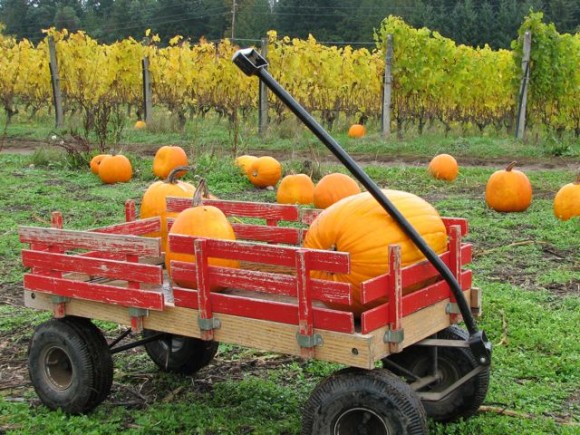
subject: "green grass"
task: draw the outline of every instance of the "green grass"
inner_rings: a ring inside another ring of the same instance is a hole
[[[487,209],[484,200],[485,182],[498,165],[462,166],[459,178],[452,183],[434,180],[425,175],[428,156],[439,150],[473,159],[486,157],[492,162],[521,154],[542,161],[543,152],[507,138],[437,139],[438,144],[428,143],[427,137],[415,139],[410,143],[385,143],[372,135],[357,143],[338,135],[354,151],[365,154],[365,170],[380,186],[412,192],[430,201],[443,215],[468,218],[471,227],[467,239],[475,246],[472,267],[476,286],[484,290],[484,311],[479,323],[494,345],[490,390],[483,405],[493,408],[494,412],[482,412],[467,421],[445,425],[429,422],[432,434],[506,434],[576,434],[580,429],[578,397],[580,356],[580,220],[560,221],[553,216],[552,200],[558,188],[574,178],[571,164],[525,168],[534,189],[533,203],[525,213],[501,214]],[[269,354],[260,351],[222,344],[214,362],[192,378],[161,373],[140,348],[115,355],[115,376],[112,395],[91,414],[71,417],[47,410],[38,400],[25,374],[26,349],[34,326],[50,317],[48,313],[40,313],[9,302],[0,306],[0,387],[0,431],[12,433],[96,433],[295,434],[300,431],[300,409],[315,385],[338,368],[333,364]],[[17,155],[0,152],[0,181],[2,185],[0,227],[0,291],[5,295],[19,295],[23,271],[19,258],[18,225],[50,226],[51,211],[62,211],[65,228],[84,229],[124,220],[123,205],[126,199],[134,199],[138,205],[145,188],[152,182],[150,154],[130,153],[136,175],[130,183],[104,186],[87,168],[72,169],[61,155]],[[199,145],[187,142],[199,174],[207,177],[211,191],[221,198],[275,202],[275,191],[256,190],[234,169],[226,135],[210,128],[215,137]],[[284,168],[299,168],[303,157],[292,158],[292,139],[282,139],[270,148],[285,151]],[[401,155],[415,156],[415,164],[378,165],[368,154],[375,152],[394,161]],[[21,383],[4,388],[11,367],[20,367]],[[251,140],[244,143],[250,148],[268,150],[274,142]],[[330,160],[323,162],[323,172],[345,169]],[[109,338],[120,331],[114,324],[101,323]],[[305,150],[315,142],[305,134],[296,146]],[[135,132],[133,137],[148,137],[151,133]],[[513,412],[514,416],[500,414],[503,408]]]

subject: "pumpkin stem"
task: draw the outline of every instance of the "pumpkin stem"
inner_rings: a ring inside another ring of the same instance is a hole
[[[506,171],[510,171],[516,166],[517,162],[515,161],[512,162],[506,167]]]
[[[192,206],[195,207],[199,206],[202,202],[204,197],[208,197],[209,194],[206,181],[204,178],[201,178],[194,194],[192,201]]]
[[[166,183],[172,184],[176,184],[177,180],[177,175],[182,172],[192,171],[190,172],[192,172],[196,169],[192,166],[180,166],[176,167],[169,173],[167,177],[164,181]]]

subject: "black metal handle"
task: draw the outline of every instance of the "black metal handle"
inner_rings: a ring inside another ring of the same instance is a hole
[[[454,276],[447,266],[425,241],[422,237],[392,203],[374,182],[357,164],[349,155],[291,95],[279,85],[266,69],[267,61],[255,50],[250,48],[237,51],[233,57],[233,62],[248,76],[257,75],[264,84],[304,123],[356,178],[390,215],[436,269],[448,284],[456,299],[459,309],[470,335],[469,344],[472,352],[480,364],[485,365],[491,364],[491,345],[487,339],[484,332],[478,330],[471,312],[461,288]]]

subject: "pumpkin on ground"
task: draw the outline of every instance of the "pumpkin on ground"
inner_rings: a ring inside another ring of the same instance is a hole
[[[251,169],[252,163],[258,159],[258,157],[251,155],[241,155],[236,158],[234,162],[237,167],[239,167],[242,173],[243,174],[249,177]]]
[[[575,182],[569,183],[561,187],[555,196],[553,206],[555,216],[562,221],[570,220],[568,219],[575,217],[580,217],[580,174],[579,172]]]
[[[251,165],[248,177],[250,181],[254,186],[262,188],[276,185],[282,176],[282,166],[278,160],[270,156],[264,156],[256,159]]]
[[[143,195],[140,210],[140,218],[142,219],[159,216],[161,220],[161,231],[147,234],[148,237],[161,237],[162,251],[166,251],[168,227],[167,226],[167,218],[176,218],[179,212],[167,212],[166,197],[177,197],[192,198],[196,190],[194,186],[190,183],[178,180],[176,176],[178,172],[190,170],[190,167],[178,167],[173,169],[166,180],[153,182],[147,189]]]
[[[237,240],[232,226],[225,215],[219,208],[212,206],[201,205],[202,193],[207,193],[205,187],[205,182],[203,179],[195,193],[192,207],[186,209],[180,212],[169,230],[168,234],[176,234],[226,240]],[[174,253],[167,245],[165,260],[166,268],[171,277],[171,261],[195,262],[195,256],[192,254]],[[213,266],[239,268],[239,261],[221,258],[208,258],[208,265]],[[192,288],[197,288],[197,284],[195,278],[191,280],[174,280],[175,284],[183,287]],[[212,290],[218,290],[218,287],[212,287]]]
[[[345,198],[322,211],[311,224],[306,235],[303,246],[307,248],[337,251],[350,253],[351,270],[349,274],[341,274],[313,271],[311,277],[316,278],[350,283],[352,287],[352,306],[333,305],[333,308],[352,311],[358,316],[365,310],[385,301],[379,301],[364,307],[360,302],[360,284],[364,281],[388,272],[388,245],[397,244],[401,246],[402,266],[410,265],[424,259],[423,255],[394,220],[367,191]],[[447,235],[445,226],[439,214],[434,207],[420,197],[407,192],[391,190],[382,191],[437,254],[447,250]],[[413,289],[403,289],[404,295]]]
[[[303,204],[305,205],[313,203],[314,189],[314,184],[311,178],[305,174],[290,174],[283,178],[277,190],[276,198],[278,203],[283,204]]]
[[[348,175],[340,173],[332,173],[326,175],[319,180],[314,189],[313,197],[313,201],[316,208],[323,209],[348,196],[362,192],[356,181]]]
[[[500,212],[523,212],[529,207],[532,201],[532,187],[528,178],[523,172],[513,169],[517,162],[512,162],[507,166],[505,170],[499,170],[493,173],[488,180],[485,192],[485,198],[486,202],[491,209]]]
[[[99,171],[99,167],[102,160],[106,157],[110,157],[112,155],[110,154],[101,154],[94,156],[91,160],[89,165],[92,173],[98,175]]]
[[[366,128],[364,125],[360,124],[354,124],[352,125],[351,125],[348,131],[348,136],[352,138],[361,138],[365,136],[366,134]]]
[[[138,130],[146,128],[146,124],[145,121],[141,120],[137,120],[134,125],[134,128]]]
[[[447,181],[453,181],[457,176],[459,172],[459,168],[456,159],[452,156],[448,154],[439,154],[434,157],[430,162],[428,166],[428,171],[434,178]]]
[[[153,160],[153,171],[154,175],[162,179],[166,179],[171,171],[176,167],[181,166],[188,166],[188,158],[183,148],[176,146],[167,146],[163,146],[158,149]],[[185,171],[178,174],[177,177],[185,176]]]
[[[116,154],[103,158],[99,166],[98,176],[104,184],[112,184],[122,182],[127,182],[131,180],[133,174],[131,161],[127,157],[121,154]]]

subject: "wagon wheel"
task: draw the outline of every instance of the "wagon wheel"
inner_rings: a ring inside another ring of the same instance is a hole
[[[39,325],[35,330],[28,349],[28,365],[29,375],[36,392],[43,403],[51,409],[61,409],[68,414],[77,414],[90,411],[103,401],[110,392],[113,376],[113,363],[107,343],[100,330],[88,320],[75,317],[66,317],[62,319],[52,319]]]
[[[361,369],[347,368],[336,373],[323,381],[315,388],[302,412],[302,435],[323,434],[344,435],[371,434],[375,435],[428,434],[425,411],[415,393],[405,382],[385,369],[376,369],[369,371]]]
[[[428,416],[436,421],[448,422],[463,418],[468,418],[474,415],[484,400],[488,389],[490,376],[489,365],[480,372],[446,396],[436,401],[422,400],[424,406]],[[440,377],[437,382],[418,390],[419,397],[421,392],[441,392],[475,368],[479,366],[469,348],[443,347],[437,347],[437,373]],[[404,372],[388,363],[392,362],[420,377],[432,374],[433,358],[430,348],[415,345],[405,349],[400,353],[391,355],[383,361],[383,364],[397,374],[405,376]],[[452,326],[437,334],[438,339],[467,340],[469,335],[466,331],[456,326]]]
[[[159,339],[145,344],[145,350],[153,362],[162,370],[168,372],[189,375],[193,374],[209,364],[213,359],[217,352],[219,343],[215,341],[207,341],[196,338],[180,336],[166,333],[161,335]],[[143,338],[147,338],[159,333],[151,330],[143,330]]]

